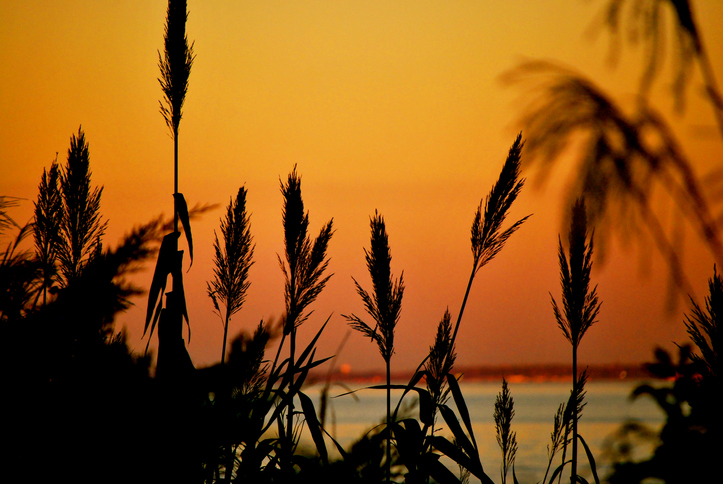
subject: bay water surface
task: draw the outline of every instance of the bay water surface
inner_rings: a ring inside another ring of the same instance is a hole
[[[547,451],[555,414],[560,404],[567,401],[571,386],[570,382],[510,382],[509,387],[514,403],[515,414],[512,423],[512,431],[516,432],[518,445],[515,467],[516,475],[521,484],[540,482],[543,478],[548,462]],[[586,384],[586,403],[579,425],[579,432],[588,444],[595,457],[600,477],[606,476],[610,468],[603,451],[607,443],[626,421],[634,421],[644,424],[657,433],[664,423],[664,414],[651,399],[643,397],[631,401],[630,394],[640,381],[621,380],[617,381],[593,381]],[[325,427],[346,450],[373,427],[384,421],[386,396],[385,390],[366,389],[370,384],[348,384],[348,389],[333,385],[330,391],[330,398]],[[495,400],[501,389],[501,383],[485,382],[462,382],[460,386],[469,412],[485,473],[497,483],[501,482],[500,475],[501,453],[497,443],[493,416]],[[591,483],[593,477],[580,446],[580,473]],[[653,448],[651,444],[635,448],[635,458],[641,458],[651,455]],[[321,386],[304,389],[315,402],[319,401]],[[443,435],[452,436],[445,427],[442,418],[438,417],[436,426]],[[393,391],[392,406],[398,401],[402,391]],[[413,404],[414,393],[404,398]],[[555,457],[553,469],[561,462]],[[355,393],[340,396],[350,390]],[[447,403],[454,408],[452,399]],[[508,475],[508,482],[512,482],[512,476]],[[456,473],[454,464],[449,467]]]

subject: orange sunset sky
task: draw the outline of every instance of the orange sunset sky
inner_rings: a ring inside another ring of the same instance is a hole
[[[320,340],[317,356],[331,355],[349,329],[341,314],[365,314],[350,277],[371,288],[362,250],[369,245],[369,217],[377,208],[386,218],[396,277],[403,269],[406,289],[392,369],[413,369],[425,355],[446,307],[456,319],[472,264],[469,233],[475,209],[493,184],[516,134],[527,96],[524,89],[503,84],[500,76],[526,59],[546,59],[569,65],[601,85],[625,107],[633,106],[643,54],[626,44],[615,67],[609,61],[609,36],[593,29],[607,1],[293,1],[189,0],[188,34],[196,53],[180,129],[180,188],[189,203],[219,203],[219,208],[194,222],[195,261],[185,280],[192,331],[189,351],[197,367],[221,360],[222,324],[206,294],[206,282],[212,278],[212,243],[223,209],[241,185],[246,185],[256,251],[246,306],[232,319],[230,334],[253,328],[262,318],[279,317],[284,309],[283,278],[275,255],[283,253],[280,182],[297,163],[313,234],[333,216],[336,230],[330,248],[332,279],[315,304],[313,316],[300,328],[300,338],[309,338],[330,314],[330,325]],[[10,214],[21,223],[29,220],[42,171],[56,156],[64,163],[71,136],[81,124],[89,142],[94,184],[103,185],[102,211],[109,224],[104,244],[111,247],[133,226],[172,212],[173,143],[159,110],[158,60],[167,4],[164,0],[66,1],[0,0],[0,194],[24,199]],[[458,339],[458,366],[566,362],[570,351],[550,309],[550,291],[559,300],[560,292],[556,250],[567,171],[563,166],[545,187],[536,188],[534,168],[523,173],[529,180],[510,217],[534,214],[476,279]],[[682,298],[672,312],[666,312],[666,271],[654,248],[625,249],[618,239],[607,239],[605,264],[596,261],[593,276],[603,303],[598,323],[589,330],[580,347],[581,364],[647,361],[654,347],[687,341],[682,318],[690,303]],[[723,149],[696,70],[687,91],[687,109],[679,117],[673,110],[670,57],[653,91],[653,102],[671,122],[683,147],[701,178],[719,168]],[[723,4],[711,0],[692,3],[718,77],[723,79]],[[689,229],[683,263],[700,301],[712,273],[713,257]],[[375,344],[353,333],[338,359],[357,371],[384,367]],[[125,327],[132,347],[141,352],[145,299],[137,298],[135,307],[118,318],[118,328]],[[153,272],[150,266],[132,279],[147,289]]]

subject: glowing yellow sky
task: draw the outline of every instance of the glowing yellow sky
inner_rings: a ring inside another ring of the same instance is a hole
[[[333,314],[318,355],[331,354],[348,329],[340,314],[363,313],[350,276],[369,286],[362,249],[369,245],[368,218],[377,208],[386,218],[396,275],[403,270],[407,286],[393,365],[412,369],[424,355],[446,306],[456,316],[470,269],[469,229],[476,206],[492,185],[515,135],[524,92],[502,85],[500,75],[524,59],[554,59],[575,67],[625,101],[634,97],[640,56],[627,50],[614,71],[606,64],[607,38],[590,39],[589,29],[604,2],[440,1],[190,1],[187,31],[196,53],[180,134],[180,189],[188,201],[226,204],[243,183],[248,188],[256,255],[246,307],[232,320],[232,333],[283,311],[283,280],[275,255],[282,252],[280,179],[297,163],[313,231],[333,216],[336,229],[330,250],[333,279],[316,304],[314,317],[300,330],[308,336],[329,314]],[[171,211],[173,145],[159,111],[158,50],[162,46],[165,1],[2,1],[0,17],[0,193],[28,199],[13,215],[21,221],[29,219],[40,175],[56,155],[64,162],[70,136],[81,124],[89,140],[94,183],[105,186],[101,207],[110,224],[105,245],[111,245],[134,225]],[[511,216],[534,214],[496,259],[478,275],[460,334],[458,364],[516,363],[567,361],[568,347],[551,314],[548,292],[559,294],[556,252],[562,182],[557,182],[542,192],[527,185]],[[605,267],[595,273],[603,306],[599,324],[589,331],[580,349],[583,362],[641,361],[650,358],[653,345],[685,340],[681,305],[671,317],[664,314],[664,270],[655,258],[648,279],[638,278],[637,255],[612,249]],[[220,359],[222,328],[206,295],[205,284],[212,277],[211,246],[221,209],[194,223],[196,261],[186,278],[193,332],[189,350],[197,365]],[[698,161],[700,174],[710,172],[722,158],[720,138],[697,134],[713,124],[694,77],[687,114],[675,122],[684,148]],[[723,76],[720,4],[695,1],[699,20],[719,77]],[[376,347],[355,333],[339,358],[356,369],[382,367]],[[712,258],[691,239],[685,261],[699,297],[711,272]],[[118,320],[129,331],[131,344],[140,350],[145,301],[138,299],[136,307]],[[657,98],[664,109],[672,105],[664,76]],[[152,274],[145,272],[136,281],[147,286]]]

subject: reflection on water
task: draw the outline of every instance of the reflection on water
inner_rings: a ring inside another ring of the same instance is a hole
[[[516,474],[520,482],[538,482],[543,478],[547,462],[547,450],[554,417],[559,405],[567,400],[570,390],[570,383],[549,382],[545,383],[509,383],[510,388],[515,404],[515,416],[512,423],[513,431],[517,432],[518,450],[515,467]],[[664,413],[649,399],[642,398],[633,402],[628,397],[639,382],[629,381],[601,381],[587,383],[586,405],[579,425],[580,433],[589,445],[596,459],[601,477],[608,473],[602,452],[605,439],[611,436],[623,422],[633,419],[643,423],[658,431],[664,423]],[[375,425],[382,423],[386,406],[384,390],[365,390],[363,385],[352,386],[356,397],[346,395],[331,399],[326,425],[330,433],[346,448]],[[473,422],[473,426],[485,471],[495,482],[499,482],[500,452],[496,442],[493,415],[495,398],[501,387],[501,383],[471,382],[462,384],[461,388]],[[318,386],[304,390],[313,400],[318,401],[320,390]],[[592,477],[585,459],[579,473],[587,478]],[[636,449],[638,457],[644,457],[652,452],[652,447]],[[402,392],[392,392],[394,406]],[[444,434],[446,430],[438,418],[438,426]],[[331,396],[345,392],[332,389]],[[414,399],[408,395],[410,404]]]

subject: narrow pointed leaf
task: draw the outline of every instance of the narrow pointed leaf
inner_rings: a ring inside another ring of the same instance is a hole
[[[406,395],[409,391],[414,390],[416,385],[422,378],[426,376],[427,372],[425,371],[419,371],[419,367],[409,382],[404,388],[404,390],[397,404],[393,413],[393,420],[396,420],[397,415],[400,408],[403,400]]]
[[[182,315],[186,322],[189,333],[189,343],[191,338],[191,331],[184,288],[183,281],[183,271],[181,270],[182,262],[182,257],[183,251],[178,251],[177,256],[177,269],[172,277],[177,278],[179,280],[174,282],[174,292],[177,292],[178,304]]]
[[[410,391],[414,391],[419,395],[420,415],[420,421],[427,425],[434,425],[434,420],[432,410],[433,409],[431,397],[426,389],[405,385],[392,384],[388,385],[376,385],[368,387],[370,389],[378,389],[385,390],[388,388],[396,390],[403,390],[404,393],[397,406],[398,409],[404,396]],[[394,418],[396,418],[397,413],[395,409]]]
[[[593,455],[588,445],[585,441],[582,436],[578,434],[578,437],[583,446],[588,458],[588,459],[592,473],[594,479],[596,484],[601,484],[597,473],[596,467],[596,463]]]
[[[190,263],[189,270],[193,263],[193,243],[190,223],[190,219],[186,201],[182,193],[174,193],[174,202],[175,210],[182,224],[187,241],[189,249]]]
[[[159,299],[162,295],[165,289],[167,276],[171,273],[175,259],[176,246],[176,241],[180,235],[177,231],[164,236],[161,244],[149,294],[146,318],[144,330],[145,335]]]
[[[459,484],[459,479],[442,463],[438,460],[435,460],[429,464],[429,469],[431,477],[438,483],[443,484]]]
[[[300,391],[298,394],[307,425],[323,463],[328,464],[328,455],[320,425],[318,421],[312,401],[307,395]]]
[[[550,483],[554,482],[556,477],[562,472],[565,466],[572,462],[569,460],[561,464],[555,469],[548,482]]]
[[[314,347],[321,334],[325,328],[329,321],[331,316],[329,316],[317,333],[311,341],[307,346],[299,357],[298,362],[300,365],[304,361]]]
[[[321,429],[334,444],[342,459],[342,461],[346,461],[348,457],[348,455],[342,446],[329,433],[322,426]]]
[[[470,415],[457,380],[452,374],[447,374],[447,380],[456,405],[462,419],[469,435],[474,445],[477,450],[477,446],[472,427]]]
[[[471,457],[476,457],[478,453],[476,448],[469,439],[461,427],[457,418],[453,411],[446,405],[440,405],[439,408],[443,418],[447,424],[455,439],[466,453]]]

